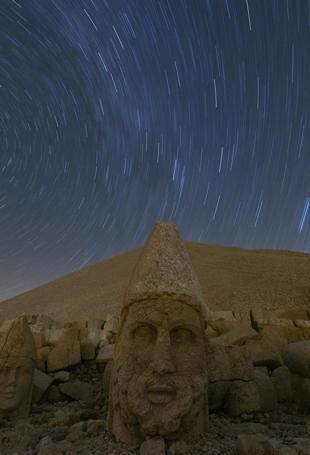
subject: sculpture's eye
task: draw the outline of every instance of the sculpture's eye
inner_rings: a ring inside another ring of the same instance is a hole
[[[194,332],[187,328],[179,327],[172,330],[171,329],[170,336],[170,340],[172,345],[188,344],[192,344],[196,342],[196,336]]]
[[[155,327],[151,325],[147,324],[144,324],[139,326],[135,329],[133,334],[134,340],[143,343],[151,343],[155,341],[157,336],[157,331]]]

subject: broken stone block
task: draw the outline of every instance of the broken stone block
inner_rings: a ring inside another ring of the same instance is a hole
[[[269,438],[268,436],[261,434],[250,435],[248,434],[241,434],[238,436],[237,451],[238,455],[297,455],[297,453],[294,449],[290,447],[280,443],[275,439]]]
[[[268,370],[272,370],[278,367],[283,363],[280,349],[277,346],[271,345],[263,339],[257,341],[255,340],[251,340],[244,346],[241,347],[247,354],[254,366],[267,366]]]
[[[225,320],[235,321],[236,319],[232,311],[210,311],[209,313],[209,317],[208,321],[212,321]]]
[[[101,335],[101,329],[97,328],[89,328],[88,330],[88,334],[87,339],[89,340],[97,347],[99,343]]]
[[[83,360],[91,360],[95,359],[97,350],[100,340],[101,330],[97,328],[88,328],[87,331],[88,329],[87,337],[81,341],[81,356]]]
[[[9,320],[2,321],[0,327],[0,331],[3,332],[7,332],[11,326],[14,320],[12,319],[7,319]]]
[[[139,455],[164,455],[166,454],[165,447],[165,442],[163,438],[157,437],[159,438],[153,438],[146,440],[141,444],[139,453],[141,454]]]
[[[82,341],[87,338],[88,334],[88,328],[84,327],[86,328],[81,328],[79,331],[78,338],[81,342]]]
[[[290,309],[292,310],[279,311],[278,313],[278,317],[280,318],[284,318],[294,320],[308,320],[309,318],[309,316],[306,309]]]
[[[34,370],[33,385],[32,402],[34,403],[38,402],[49,388],[55,379],[49,375],[46,374],[37,369]]]
[[[224,381],[239,380],[248,381],[253,379],[254,370],[253,366],[246,353],[242,349],[235,346],[208,345],[208,355],[207,359],[209,382]]]
[[[297,374],[291,373],[291,379],[294,398],[295,398],[300,408],[304,411],[308,412],[310,409],[310,378],[305,378]]]
[[[87,321],[87,328],[92,329],[102,329],[105,323],[105,320],[103,319],[95,319]]]
[[[108,314],[106,320],[104,324],[104,329],[106,332],[110,332],[114,334],[117,334],[119,326],[119,319],[118,317],[114,315]]]
[[[294,323],[296,327],[303,328],[310,328],[310,320],[294,320]]]
[[[74,400],[88,400],[92,398],[93,391],[93,387],[89,384],[88,383],[76,380],[77,381],[72,381],[60,384],[59,387],[60,392]]]
[[[215,330],[209,325],[208,325],[205,331],[205,335],[207,339],[210,339],[218,336],[218,332]]]
[[[101,419],[95,419],[97,420],[89,419],[87,423],[87,427],[86,432],[91,435],[95,435],[96,436],[103,433],[106,428],[106,424],[105,420]]]
[[[209,411],[211,411],[219,409],[223,407],[228,395],[230,387],[230,382],[228,381],[218,381],[214,382],[209,382],[208,387],[208,403]]]
[[[254,329],[258,330],[258,321],[264,319],[264,315],[263,311],[259,308],[251,308],[250,313],[250,315],[251,323]]]
[[[39,455],[62,455],[63,451],[59,448],[57,444],[53,442],[50,436],[46,436],[40,440],[36,447],[36,453]]]
[[[238,434],[237,447],[237,453],[240,455],[250,455],[255,454],[260,455],[264,455],[265,451],[261,446],[263,442],[267,441],[268,437],[262,434],[240,434],[239,436]]]
[[[91,360],[95,359],[96,355],[96,348],[92,342],[87,339],[84,339],[80,344],[81,352],[81,356],[82,360]]]
[[[271,381],[272,381],[275,389],[278,402],[291,402],[293,398],[293,394],[291,380],[291,376],[289,370],[287,366],[283,365],[273,370],[271,377]]]
[[[52,374],[52,377],[53,375],[55,381],[60,382],[67,382],[70,378],[70,373],[67,371],[58,371]]]
[[[257,387],[260,399],[260,409],[263,411],[271,411],[275,409],[277,404],[276,393],[274,386],[268,374],[268,371],[266,367],[256,367],[254,370],[254,381]]]
[[[97,355],[96,360],[97,369],[102,372],[104,371],[106,365],[109,360],[113,360],[114,346],[114,344],[110,344],[112,345],[107,345],[101,348],[100,349]]]
[[[256,385],[254,381],[233,381],[230,386],[229,394],[227,400],[225,406],[229,415],[234,417],[239,416],[244,413],[251,413],[260,410],[260,398],[258,390]]]
[[[30,321],[30,325],[34,327],[39,327],[45,329],[49,329],[52,327],[53,323],[53,319],[50,317],[44,314],[37,314],[34,322],[32,318],[32,324]]]
[[[266,326],[273,326],[277,327],[286,328],[294,327],[293,321],[288,319],[284,319],[276,318],[273,319],[271,318],[267,319],[260,319],[256,321],[257,327],[258,331],[259,330]]]
[[[274,350],[276,348],[280,353],[284,349],[285,349],[288,343],[284,333],[283,334],[283,330],[273,326],[266,326],[258,332],[261,334],[262,343],[272,346]]]
[[[309,328],[303,327],[305,328],[302,328],[294,326],[289,326],[291,327],[281,327],[280,329],[288,344],[300,341],[304,341],[307,337],[307,333],[309,333],[310,332]]]
[[[100,348],[106,345],[110,344],[114,344],[115,336],[116,336],[114,333],[110,332],[107,331],[103,329],[104,330],[100,330],[99,340],[98,347]]]
[[[36,368],[44,372],[46,371],[46,367],[48,355],[51,350],[51,347],[49,346],[45,346],[43,347],[38,349],[37,352]]]
[[[261,335],[249,325],[246,323],[239,323],[236,327],[224,334],[211,340],[210,339],[210,343],[215,344],[219,344],[225,346],[230,346],[237,345],[241,346],[250,340],[257,340],[261,338]]]
[[[167,455],[186,455],[192,452],[189,446],[186,442],[182,440],[177,440],[179,441],[172,441],[169,445],[168,452],[167,450]]]
[[[72,328],[77,330],[78,332],[81,329],[86,327],[86,321],[69,321],[65,322],[63,327],[66,328]]]
[[[237,320],[234,315],[232,311],[210,311],[210,316],[209,314],[208,322],[209,326],[219,334],[221,335],[233,329],[240,324],[240,320]]]
[[[51,372],[64,369],[68,367],[74,366],[80,363],[81,359],[80,350],[80,343],[77,341],[71,341],[69,340],[52,348],[52,350],[48,353],[47,366],[47,371]]]
[[[77,328],[71,327],[66,327],[68,328],[63,328],[57,329],[51,332],[49,338],[49,343],[53,346],[78,340],[78,334],[79,330]]]
[[[64,328],[65,322],[61,320],[57,320],[53,319],[52,322],[52,324],[50,328],[51,331],[54,331],[58,329]]]
[[[51,385],[47,393],[47,398],[49,402],[53,403],[57,402],[66,401],[67,399],[67,397],[63,394],[62,394],[57,386],[53,384],[54,385]]]
[[[41,348],[45,345],[46,345],[45,334],[44,329],[36,326],[30,326],[31,331],[35,345],[36,349],[37,350]]]
[[[302,341],[289,344],[283,354],[284,363],[287,365],[291,373],[297,374],[306,378],[310,378],[310,340],[305,340],[307,341]]]

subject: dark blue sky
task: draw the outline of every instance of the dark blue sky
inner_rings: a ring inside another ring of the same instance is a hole
[[[310,252],[310,5],[309,1],[288,0],[0,0],[0,300],[66,273],[143,244],[155,220],[175,220],[184,238],[200,242],[256,248],[278,248]]]

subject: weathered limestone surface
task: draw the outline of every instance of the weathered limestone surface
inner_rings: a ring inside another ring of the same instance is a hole
[[[243,345],[247,342],[251,340],[258,340],[262,337],[258,332],[251,327],[247,322],[243,322],[239,321],[239,324],[230,330],[226,332],[220,336],[212,338],[211,343],[216,344],[220,344],[224,346]]]
[[[284,361],[287,366],[292,373],[297,374],[306,378],[310,378],[310,340],[305,340],[307,341],[302,341],[289,344],[283,354]]]
[[[239,416],[244,413],[251,413],[260,410],[261,406],[259,393],[256,385],[254,381],[233,381],[230,387],[230,391],[229,395],[225,404],[227,411],[230,416]]]
[[[277,404],[276,392],[272,381],[269,375],[266,367],[256,367],[254,370],[254,381],[256,385],[258,392],[260,400],[260,411],[272,411],[276,408]]]
[[[206,430],[208,413],[207,402],[207,376],[205,330],[206,307],[198,281],[190,261],[189,255],[174,225],[170,223],[157,223],[134,270],[123,304],[120,327],[115,347],[114,359],[109,398],[109,428],[118,440],[131,444],[141,443],[145,438],[160,436],[166,439],[188,439],[197,436]]]
[[[61,370],[65,368],[79,364],[81,360],[80,349],[80,343],[76,340],[67,340],[63,343],[58,344],[48,353],[47,362],[47,371],[50,372]]]
[[[290,403],[293,399],[293,392],[292,388],[291,375],[287,366],[283,365],[273,370],[271,377],[275,390],[278,403],[279,402],[285,402]]]
[[[112,344],[101,347],[98,353],[96,360],[96,364],[99,371],[103,372],[108,362],[113,360],[114,348],[114,344]]]
[[[22,418],[28,416],[30,411],[33,383],[33,379],[36,356],[35,344],[25,316],[21,316],[8,324],[4,324],[0,333],[0,416],[16,418]]]
[[[34,403],[38,402],[49,388],[54,381],[54,378],[49,375],[46,374],[35,368],[33,382],[33,387],[32,402]]]

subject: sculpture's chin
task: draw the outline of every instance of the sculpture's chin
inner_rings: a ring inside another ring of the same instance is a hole
[[[13,412],[15,410],[19,407],[20,403],[18,399],[17,400],[15,396],[13,397],[8,397],[1,400],[0,405],[0,412],[5,413]]]
[[[196,396],[204,390],[202,381],[196,381],[196,387],[198,382],[200,386],[198,391],[193,382],[189,383],[185,378],[179,377],[170,378],[169,385],[165,385],[156,383],[151,375],[145,374],[138,377],[136,376],[131,379],[128,384],[127,404],[130,411],[138,422],[142,433],[149,436],[158,435],[169,437],[168,436],[177,432],[181,426],[183,417],[190,415]]]

